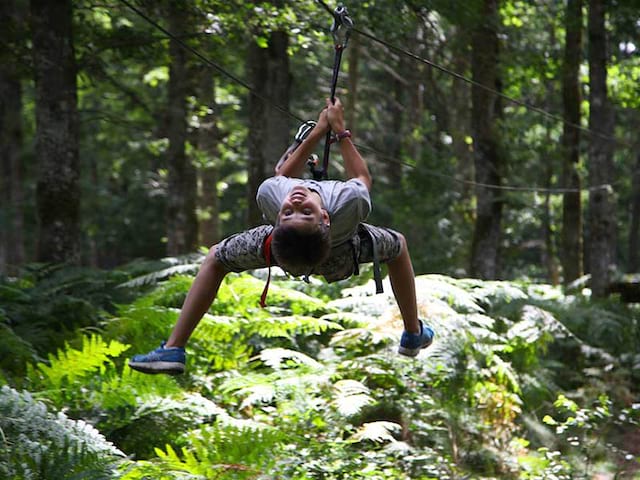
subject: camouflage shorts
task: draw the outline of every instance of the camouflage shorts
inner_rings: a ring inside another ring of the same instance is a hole
[[[364,224],[358,225],[358,230],[350,242],[346,242],[333,248],[328,259],[313,270],[312,274],[323,276],[329,282],[333,282],[347,278],[354,274],[358,274],[358,264],[373,262],[375,256],[381,262],[385,262],[397,257],[400,253],[402,244],[400,234],[391,229]],[[231,236],[223,240],[218,244],[215,254],[217,259],[228,269],[233,272],[238,272],[267,267],[263,255],[263,245],[266,238],[273,229],[272,225],[262,225]]]

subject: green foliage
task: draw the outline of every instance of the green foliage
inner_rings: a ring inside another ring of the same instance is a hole
[[[112,302],[127,298],[116,290],[116,284],[126,278],[126,273],[118,270],[110,272],[60,265],[29,265],[19,280],[0,278],[0,324],[4,324],[12,331],[12,335],[21,338],[25,350],[23,355],[29,352],[42,355],[61,346],[66,338],[76,329],[95,327],[105,318],[113,307]]]
[[[204,316],[188,345],[188,373],[180,379],[138,374],[122,364],[132,352],[155,348],[173,326],[193,278],[188,275],[157,276],[145,265],[126,270],[134,281],[126,290],[138,298],[118,305],[116,314],[102,321],[102,332],[72,337],[45,361],[27,355],[23,381],[12,371],[18,360],[6,363],[11,384],[21,382],[35,396],[71,416],[91,423],[122,451],[135,457],[120,462],[114,477],[129,479],[236,478],[356,478],[393,479],[475,477],[544,479],[554,475],[560,479],[612,469],[615,465],[638,466],[624,440],[637,426],[639,409],[627,403],[638,392],[633,381],[634,351],[627,351],[628,342],[611,343],[609,352],[597,347],[602,333],[577,322],[579,318],[614,318],[618,328],[637,322],[637,310],[594,302],[593,317],[589,317],[589,303],[548,286],[525,283],[458,280],[436,274],[416,278],[420,315],[437,330],[435,343],[413,360],[395,354],[402,327],[388,287],[384,295],[371,295],[373,284],[353,284],[329,304],[305,294],[300,285],[290,290],[290,280],[275,280],[267,310],[255,307],[265,281],[247,274],[228,276],[220,291],[221,301]],[[21,354],[20,336],[5,347]],[[19,298],[23,290],[14,286],[13,298]]]
[[[5,385],[0,391],[0,477],[18,480],[76,478],[109,479],[114,478],[116,469],[123,460],[124,454],[110,443],[94,428],[82,420],[75,421],[70,419],[62,412],[54,413],[49,411],[43,402],[37,401],[28,392],[21,393]]]

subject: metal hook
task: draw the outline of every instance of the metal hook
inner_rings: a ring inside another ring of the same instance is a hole
[[[336,48],[344,49],[347,45],[350,32],[354,25],[352,19],[350,18],[346,7],[340,4],[335,9],[333,15],[334,20],[331,29],[332,34]]]

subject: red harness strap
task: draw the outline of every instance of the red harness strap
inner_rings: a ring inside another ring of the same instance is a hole
[[[269,286],[271,275],[271,250],[272,232],[266,238],[264,243],[263,250],[263,255],[265,259],[268,270],[268,277],[260,299],[260,305],[263,309],[266,305],[266,298]]]

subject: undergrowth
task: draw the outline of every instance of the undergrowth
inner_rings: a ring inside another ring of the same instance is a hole
[[[433,479],[476,478],[575,479],[607,473],[621,478],[638,478],[638,446],[629,440],[638,426],[639,308],[566,295],[557,288],[521,282],[485,282],[432,275],[417,277],[420,315],[438,332],[434,344],[414,360],[395,354],[402,324],[387,283],[383,295],[373,295],[372,283],[351,284],[339,294],[319,284],[295,284],[279,278],[269,292],[268,309],[257,307],[264,283],[261,274],[232,274],[225,279],[218,298],[188,344],[188,372],[180,377],[142,375],[127,368],[128,356],[155,348],[170,332],[193,278],[193,258],[148,267],[138,264],[109,273],[69,271],[67,281],[64,269],[43,270],[1,283],[0,328],[3,334],[0,381],[4,385],[0,397],[0,474],[14,478],[64,478],[183,479],[288,479]]]

